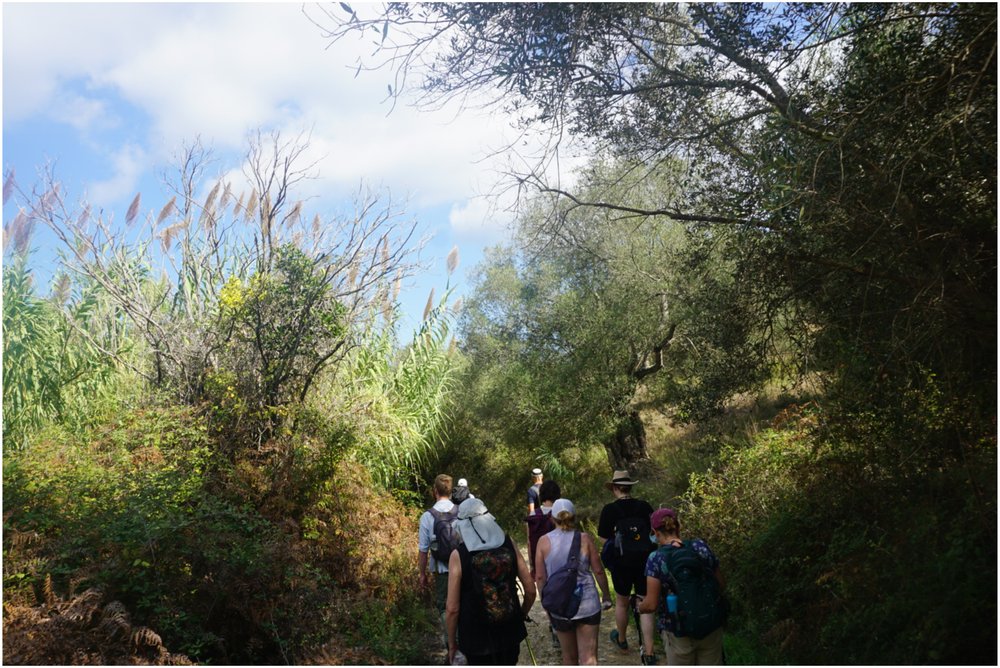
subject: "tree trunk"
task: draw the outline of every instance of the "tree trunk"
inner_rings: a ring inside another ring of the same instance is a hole
[[[619,470],[627,469],[640,460],[648,458],[644,425],[640,419],[638,411],[630,411],[620,422],[614,435],[604,443],[612,469]]]

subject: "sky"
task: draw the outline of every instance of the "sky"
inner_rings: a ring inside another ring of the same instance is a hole
[[[484,249],[507,238],[512,217],[503,202],[487,198],[506,163],[497,150],[516,138],[509,119],[500,113],[448,105],[437,111],[417,110],[406,96],[393,107],[385,98],[390,71],[356,72],[357,56],[373,52],[371,40],[345,40],[331,45],[296,3],[151,4],[147,3],[2,3],[3,170],[14,170],[18,185],[27,190],[37,183],[39,170],[50,164],[69,198],[82,198],[122,219],[136,193],[141,193],[142,212],[156,214],[169,198],[161,174],[173,167],[180,148],[198,138],[215,153],[219,172],[239,172],[248,132],[258,129],[281,131],[284,138],[310,131],[310,156],[318,160],[319,180],[310,183],[306,217],[344,210],[362,183],[389,193],[394,201],[406,200],[406,215],[418,221],[418,235],[430,239],[419,257],[426,270],[402,286],[403,329],[416,327],[432,286],[439,297],[446,281],[445,258],[454,246],[459,247],[460,266],[451,280],[458,298],[470,288],[469,272],[482,258]],[[43,279],[51,248],[43,230],[36,230],[34,241],[38,277]],[[5,223],[17,213],[13,197],[4,208]]]

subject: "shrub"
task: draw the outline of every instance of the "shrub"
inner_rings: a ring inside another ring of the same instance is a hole
[[[868,434],[864,439],[843,442],[819,425],[822,414],[812,408],[788,413],[780,425],[757,434],[743,447],[729,446],[714,471],[693,478],[682,520],[687,534],[704,536],[720,556],[734,605],[731,628],[744,655],[754,656],[754,662],[829,663],[994,663],[996,655],[995,437],[988,434],[967,449],[966,461],[941,456],[939,450],[913,443],[880,443],[876,436],[888,437],[885,423],[855,415],[854,432]],[[885,448],[898,452],[903,447],[913,454],[906,460],[875,456],[872,451]]]

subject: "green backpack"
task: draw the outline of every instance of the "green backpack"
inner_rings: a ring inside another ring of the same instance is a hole
[[[681,547],[663,546],[658,549],[665,556],[661,568],[670,586],[660,596],[665,597],[670,590],[677,595],[677,613],[675,619],[675,636],[703,639],[724,624],[728,615],[729,605],[722,593],[718,580],[688,541],[684,541]],[[662,600],[661,604],[666,608],[666,601]]]

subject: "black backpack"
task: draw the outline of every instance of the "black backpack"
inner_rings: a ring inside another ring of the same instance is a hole
[[[452,551],[458,547],[459,539],[454,524],[458,517],[458,509],[456,505],[451,511],[443,512],[432,508],[428,510],[434,519],[433,528],[433,533],[430,549],[437,562],[447,565]]]
[[[655,548],[649,540],[650,528],[649,518],[643,515],[622,517],[615,522],[615,543],[619,555],[634,554],[648,554]]]
[[[575,530],[566,563],[549,576],[541,592],[541,600],[543,608],[551,614],[564,619],[571,619],[578,611],[582,597],[582,589],[578,584],[578,568],[580,552],[581,534]]]
[[[470,497],[469,487],[465,486],[456,486],[453,490],[451,498],[452,502],[457,506]]]
[[[728,615],[729,607],[728,600],[723,596],[718,580],[688,541],[684,541],[681,547],[665,546],[658,549],[664,554],[664,561],[661,567],[667,569],[665,574],[670,584],[670,588],[677,596],[677,609],[675,635],[702,639],[723,625]],[[666,596],[668,592],[665,587],[662,596]],[[662,601],[663,609],[667,609],[665,601]]]

